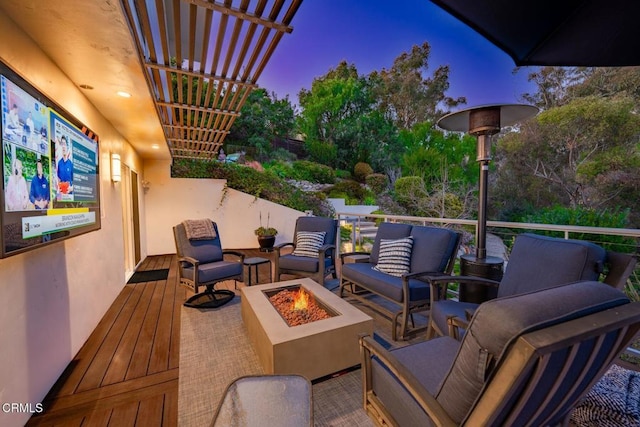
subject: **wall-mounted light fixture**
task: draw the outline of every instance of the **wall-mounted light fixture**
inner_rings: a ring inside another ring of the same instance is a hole
[[[114,182],[120,182],[121,180],[121,164],[120,155],[116,153],[112,153],[111,156],[111,180]]]

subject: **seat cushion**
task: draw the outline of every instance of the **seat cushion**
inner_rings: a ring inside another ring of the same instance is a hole
[[[282,270],[289,270],[307,272],[318,272],[318,267],[319,261],[318,257],[313,258],[304,256],[300,257],[292,254],[288,254],[280,257],[278,263],[279,261],[279,268]],[[330,260],[325,260],[326,264],[330,263]]]
[[[498,297],[510,296],[583,280],[598,280],[599,276],[602,271],[606,257],[606,251],[599,246],[586,241],[568,240],[530,234],[522,234],[517,237],[503,278],[498,289]]]
[[[421,343],[410,345],[391,351],[391,355],[407,368],[426,389],[431,395],[435,393],[454,360],[459,347],[459,342],[449,337],[442,337]],[[374,358],[372,362],[372,389],[399,425],[404,426],[426,426],[432,424],[424,412],[407,392],[397,379],[378,359]]]
[[[628,303],[629,299],[620,291],[600,282],[580,282],[544,290],[508,297],[500,298],[483,303],[478,307],[460,346],[460,352],[435,397],[457,424],[462,422],[472,407],[487,378],[515,340],[523,334],[617,306]]]
[[[370,263],[349,263],[342,266],[342,277],[367,289],[373,292],[387,297],[399,303],[403,302],[403,294],[402,279],[373,269],[374,265]],[[409,300],[414,301],[429,300],[430,290],[429,285],[421,281],[414,279],[409,279]]]
[[[381,239],[380,244],[380,249],[378,259],[378,263],[373,267],[378,271],[389,274],[393,276],[399,277],[410,272],[411,258],[413,239],[411,236],[405,238],[390,240],[392,239]]]
[[[243,266],[241,262],[225,261],[216,262],[205,264],[201,264],[198,269],[199,273],[199,284],[223,280],[230,277],[242,275]],[[194,281],[193,273],[194,269],[191,267],[183,270],[184,277]]]
[[[299,231],[296,235],[295,249],[292,253],[292,255],[300,257],[313,257],[318,258],[319,254],[318,252],[320,248],[324,243],[326,232],[322,231],[321,232]]]

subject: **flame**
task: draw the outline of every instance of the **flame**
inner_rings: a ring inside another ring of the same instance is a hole
[[[296,293],[294,297],[294,301],[293,303],[292,310],[306,310],[308,307],[309,300],[309,296],[304,290],[301,286],[298,291]]]

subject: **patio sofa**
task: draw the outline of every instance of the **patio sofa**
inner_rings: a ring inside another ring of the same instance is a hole
[[[347,256],[364,253],[354,252],[341,254],[340,296],[348,295],[368,305],[392,319],[392,339],[397,340],[398,317],[402,316],[400,324],[400,339],[404,339],[409,334],[425,328],[408,329],[408,319],[414,312],[429,310],[430,298],[430,285],[421,277],[428,273],[431,277],[451,274],[461,239],[461,234],[446,228],[384,222],[379,226],[372,249],[367,262],[349,263],[344,262]],[[371,293],[401,307],[398,311],[393,311],[384,306],[379,299],[371,298]]]

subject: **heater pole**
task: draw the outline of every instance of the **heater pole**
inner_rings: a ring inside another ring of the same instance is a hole
[[[477,259],[486,259],[486,227],[487,217],[486,213],[487,207],[487,195],[489,164],[489,160],[484,160],[480,162],[479,185],[478,219],[477,231],[476,254]]]

